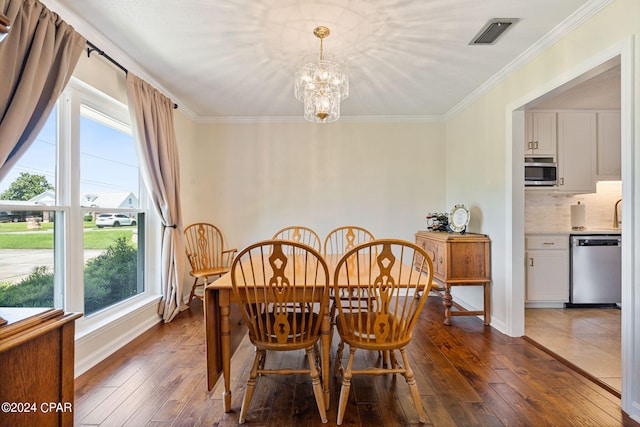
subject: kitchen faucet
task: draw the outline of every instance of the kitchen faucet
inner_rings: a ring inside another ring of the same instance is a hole
[[[620,228],[620,225],[621,221],[619,220],[618,211],[618,205],[621,203],[622,199],[619,199],[615,204],[614,208],[614,212],[613,227],[615,229]]]

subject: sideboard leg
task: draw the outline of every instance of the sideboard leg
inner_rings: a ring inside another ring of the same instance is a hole
[[[445,286],[445,293],[443,299],[443,304],[445,308],[445,316],[444,321],[443,323],[448,326],[452,325],[451,320],[451,308],[453,304],[452,301],[451,291],[450,286]]]

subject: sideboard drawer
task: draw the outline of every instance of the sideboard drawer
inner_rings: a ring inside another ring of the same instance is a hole
[[[418,246],[422,247],[432,260],[434,271],[434,277],[439,280],[443,280],[446,273],[446,267],[445,246],[438,242],[418,236],[417,241]]]

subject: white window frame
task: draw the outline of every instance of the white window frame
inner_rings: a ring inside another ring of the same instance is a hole
[[[82,312],[84,308],[84,262],[79,263],[74,260],[84,260],[84,246],[83,221],[84,213],[90,210],[96,212],[143,212],[145,221],[139,227],[145,230],[144,241],[138,241],[144,254],[144,292],[76,320],[76,339],[95,333],[132,312],[150,304],[157,305],[161,295],[159,275],[160,256],[159,227],[160,221],[151,204],[144,185],[140,185],[138,209],[111,209],[81,208],[80,203],[80,123],[81,106],[85,106],[91,110],[89,116],[96,118],[100,116],[109,118],[109,125],[121,131],[131,133],[131,125],[127,106],[76,78],[72,77],[68,86],[59,100],[58,117],[58,156],[56,180],[56,205],[48,208],[52,210],[62,210],[64,214],[64,244],[56,248],[56,259],[62,260],[64,274],[59,274],[56,280],[64,280],[65,285],[64,298],[64,310],[71,312]]]

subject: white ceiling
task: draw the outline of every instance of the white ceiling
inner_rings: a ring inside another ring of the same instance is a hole
[[[327,25],[332,33],[324,42],[325,51],[347,57],[350,71],[350,96],[342,103],[342,115],[360,117],[399,117],[430,118],[443,117],[507,67],[512,67],[543,40],[548,39],[580,16],[607,3],[603,0],[330,0],[323,2],[304,0],[81,0],[43,0],[48,7],[57,12],[90,40],[124,66],[155,83],[183,109],[199,119],[293,117],[302,115],[302,105],[293,97],[293,72],[299,56],[319,52],[319,41],[312,33],[317,25]],[[469,41],[492,18],[519,18],[495,45],[470,47]]]

